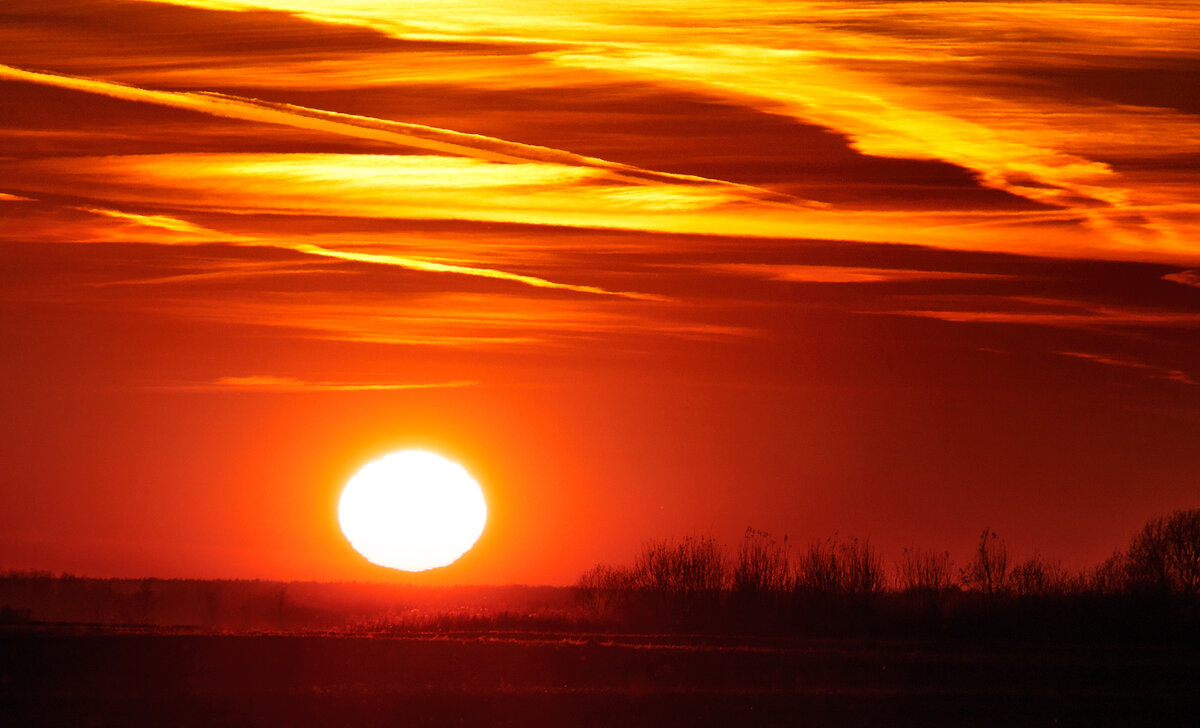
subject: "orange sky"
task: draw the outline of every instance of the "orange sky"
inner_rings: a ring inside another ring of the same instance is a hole
[[[1018,558],[1039,553],[1077,567],[1104,558],[1151,515],[1198,504],[1200,421],[1200,5],[1196,3],[725,2],[476,3],[471,0],[6,0],[0,8],[0,400],[6,429],[0,441],[0,565],[102,575],[354,579],[398,578],[356,556],[337,530],[335,504],[343,482],[370,458],[401,447],[426,446],[462,462],[486,487],[492,518],[476,550],[421,583],[568,583],[596,561],[626,561],[644,539],[711,533],[731,543],[750,525],[800,542],[837,534],[872,538],[889,556],[914,543],[965,555],[984,526],[1007,536]]]

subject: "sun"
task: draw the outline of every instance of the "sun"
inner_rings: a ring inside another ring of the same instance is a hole
[[[338,513],[341,529],[352,546],[369,561],[381,566],[413,572],[445,566],[454,562],[473,546],[482,533],[487,517],[487,508],[480,485],[460,465],[433,453],[417,450],[403,450],[366,464],[347,484],[340,498]]]

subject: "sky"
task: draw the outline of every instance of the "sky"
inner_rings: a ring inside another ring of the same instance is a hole
[[[1040,555],[1075,569],[1104,560],[1152,516],[1200,504],[1200,3],[1190,2],[789,2],[716,0],[480,3],[471,0],[5,0],[0,10],[0,494],[0,566],[92,575],[390,581],[442,584],[569,584],[594,563],[626,563],[646,540],[711,534],[733,545],[750,526],[800,545],[831,536],[869,538],[890,564],[906,546],[946,549],[962,563],[985,527],[1006,538],[1014,558]],[[335,506],[343,484],[370,460],[402,448],[429,448],[463,464],[484,487],[490,518],[478,545],[453,566],[411,577],[366,563],[339,533]]]

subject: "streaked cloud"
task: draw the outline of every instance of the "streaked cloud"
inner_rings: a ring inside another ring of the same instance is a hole
[[[179,153],[38,159],[5,164],[22,187],[39,193],[100,197],[107,206],[132,205],[173,207],[182,213],[200,211],[268,215],[314,215],[349,218],[476,221],[637,231],[770,238],[803,238],[917,243],[948,248],[1123,257],[1121,251],[1094,248],[1094,236],[1058,227],[1057,215],[1024,214],[1011,217],[971,213],[849,212],[760,202],[728,187],[700,184],[629,184],[591,168],[539,162],[501,163],[470,158],[426,155]],[[916,216],[924,220],[923,228],[906,227]],[[1053,243],[1044,242],[1049,230],[1056,230]],[[963,225],[977,225],[966,235]]]
[[[886,312],[891,314],[929,318],[958,323],[988,323],[1021,324],[1070,328],[1097,329],[1127,327],[1200,327],[1200,311],[1168,310],[1112,305],[1067,299],[1049,299],[1030,297],[1012,297],[990,300],[980,296],[975,305],[991,304],[992,308],[985,310],[965,310],[950,308],[897,310]]]
[[[563,80],[561,71],[535,57],[506,53],[451,55],[441,51],[407,51],[375,52],[366,60],[361,53],[319,58],[289,57],[270,58],[267,63],[258,58],[203,58],[123,70],[120,76],[125,83],[137,85],[160,85],[206,89],[226,84],[230,78],[236,78],[239,86],[245,88],[290,89],[309,91],[359,89],[419,84],[468,84],[473,87],[500,90],[560,87]]]
[[[160,286],[195,283],[227,282],[233,280],[299,275],[333,275],[338,273],[318,264],[281,263],[255,263],[251,262],[221,263],[206,262],[204,271],[151,276],[92,282],[89,286],[100,288],[116,286]]]
[[[1060,355],[1081,359],[1099,364],[1141,371],[1151,378],[1168,380],[1196,386],[1197,382],[1187,373],[1178,369],[1167,369],[1154,365],[1142,362],[1083,352],[1069,351],[1059,351]]]
[[[813,265],[728,263],[708,266],[709,270],[759,277],[780,281],[823,283],[865,283],[905,281],[995,279],[1011,277],[999,274],[976,273],[949,271],[881,268],[853,266],[823,266]]]
[[[1200,287],[1200,271],[1192,269],[1177,272],[1164,275],[1161,279],[1194,287]]]
[[[331,250],[308,244],[299,244],[291,249],[301,252],[343,260],[395,266],[425,272],[469,275],[500,280],[512,281],[535,287],[603,295],[614,295],[628,298],[650,300],[664,300],[663,296],[632,292],[610,291],[599,287],[559,283],[532,276],[517,274],[499,270],[436,262],[383,254]]]
[[[372,0],[188,0],[107,7],[62,6],[52,22],[26,24],[33,2],[19,5],[0,36],[14,51],[0,79],[44,106],[3,131],[0,165],[9,198],[39,199],[3,239],[278,250],[283,260],[212,258],[98,277],[88,287],[112,292],[136,286],[172,315],[231,326],[284,328],[289,336],[335,341],[462,348],[555,347],[626,335],[732,341],[774,329],[786,297],[830,298],[829,308],[972,323],[1021,323],[1087,331],[1191,327],[1195,313],[1171,301],[1133,303],[1075,290],[1059,278],[1045,291],[1001,259],[953,261],[917,254],[905,245],[962,251],[1194,265],[1200,205],[1193,200],[1197,174],[1177,156],[1200,141],[1200,122],[1183,104],[1130,102],[1100,83],[1090,93],[1042,79],[1042,74],[1154,71],[1180,58],[1200,57],[1188,40],[1196,20],[1173,4],[1145,4],[1134,15],[1115,4],[800,3],[674,2],[636,6],[604,0],[569,13],[540,0],[497,6],[462,0],[396,4]],[[90,39],[97,18],[110,11],[147,31],[115,52]],[[895,247],[821,258],[779,252],[814,239],[834,249],[865,243]],[[160,37],[181,12],[196,23],[186,49],[165,48]],[[843,284],[899,283],[928,297],[900,295],[896,286],[768,286],[760,281]],[[1129,37],[1119,54],[1097,58],[1094,47]],[[101,110],[68,124],[58,107]],[[1190,267],[1163,279],[1192,286]],[[298,298],[281,289],[303,282],[313,293]],[[218,285],[236,291],[218,303],[208,297]],[[63,52],[52,58],[39,50],[52,42]]]
[[[476,42],[528,47],[533,57],[565,71],[558,84],[566,88],[587,78],[627,79],[678,88],[829,128],[847,136],[854,148],[870,156],[944,161],[970,170],[982,185],[1068,212],[1093,235],[1092,254],[1127,259],[1193,257],[1200,211],[1154,180],[1131,173],[1124,161],[1164,160],[1200,141],[1200,120],[1169,105],[1132,104],[1053,87],[1038,76],[1045,70],[1064,73],[1169,67],[1171,59],[1197,57],[1193,40],[1200,27],[1186,3],[1141,3],[1133,13],[1125,3],[890,3],[874,6],[843,2],[790,4],[785,11],[773,3],[677,2],[631,7],[624,2],[597,2],[567,18],[556,8],[535,0],[499,8],[472,1],[406,3],[403,9],[373,0],[332,4],[307,0],[178,0],[178,4],[221,9],[266,8],[333,23],[363,26],[411,42]],[[909,226],[896,226],[895,238],[922,243],[928,221],[914,218]],[[1121,49],[1100,57],[1096,46]]]
[[[82,208],[84,211],[153,228],[188,234],[187,241],[225,242],[245,246],[275,247],[310,255],[368,264],[392,266],[423,272],[463,275],[510,281],[534,287],[601,295],[613,295],[632,299],[663,300],[661,296],[634,292],[610,291],[596,286],[576,285],[551,281],[547,279],[489,268],[455,264],[382,253],[332,249],[309,243],[295,242],[286,239],[262,240],[251,237],[225,234],[174,217],[159,215],[142,215],[107,209]],[[170,283],[220,277],[258,275],[265,272],[276,274],[278,269],[249,271],[244,268],[234,271],[214,271],[211,275],[201,274],[177,275],[134,281],[138,283]]]
[[[731,188],[777,202],[788,197],[740,184],[688,175],[659,172],[554,149],[443,129],[214,93],[171,92],[140,88],[93,79],[35,72],[0,64],[0,79],[34,83],[107,96],[123,100],[156,104],[228,118],[275,124],[389,143],[422,150],[464,156],[489,162],[510,163],[536,162],[602,170],[611,174],[620,181],[637,184],[647,181],[702,183]]]
[[[80,208],[85,211],[123,221],[135,223],[139,225],[181,233],[198,234],[208,239],[225,237],[219,233],[178,218],[164,215],[143,215],[102,208]]]
[[[282,329],[290,336],[336,341],[397,345],[487,348],[535,345],[561,349],[594,344],[598,339],[610,337],[667,337],[702,340],[719,340],[756,335],[754,329],[691,320],[688,311],[676,304],[658,304],[663,310],[647,313],[643,303],[614,300],[611,306],[598,306],[579,299],[556,301],[552,306],[540,298],[515,295],[455,293],[420,294],[401,298],[385,294],[347,294],[315,300],[312,295],[277,293],[269,295],[227,295],[218,300],[157,298],[163,309],[178,317],[217,324]]]
[[[353,382],[307,381],[295,378],[265,375],[223,377],[210,382],[190,384],[164,385],[155,389],[176,391],[227,392],[305,393],[314,392],[371,392],[450,388],[474,386],[479,382],[467,381],[459,381],[428,383],[371,383]]]
[[[542,216],[545,224],[659,231],[861,240],[1082,257],[1192,262],[1200,210],[1182,191],[1196,185],[1192,174],[1181,184],[1139,173],[1147,160],[1165,160],[1200,140],[1200,122],[1175,109],[1080,97],[1049,87],[1042,93],[1011,94],[1014,84],[1035,83],[1037,68],[1132,68],[1171,56],[1195,55],[1186,40],[1196,21],[1173,4],[1148,4],[1132,15],[1122,5],[1101,3],[1069,8],[1058,3],[973,3],[964,8],[940,3],[898,3],[866,8],[850,3],[807,3],[784,12],[768,3],[681,2],[635,7],[608,1],[564,18],[559,9],[534,1],[499,9],[475,2],[390,4],[366,0],[333,4],[304,0],[193,1],[172,3],[213,10],[265,9],[290,13],[298,20],[359,26],[413,46],[409,51],[373,46],[357,56],[343,46],[319,57],[292,56],[291,63],[339,66],[311,88],[361,88],[363,84],[412,88],[442,85],[471,91],[543,87],[561,92],[603,94],[604,84],[634,83],[676,90],[834,130],[867,157],[945,162],[969,170],[978,184],[1039,206],[1020,218],[939,208],[885,216],[853,209],[825,211],[807,199],[805,180],[759,185],[628,164],[557,148],[419,124],[226,94],[156,90],[129,85],[133,81],[170,83],[171,68],[192,75],[181,81],[203,89],[201,71],[218,84],[232,61],[229,52],[190,56],[179,64],[150,56],[122,67],[92,59],[110,80],[0,67],[0,77],[209,114],[498,163],[535,163],[594,170],[574,187],[605,181],[584,201],[564,200]],[[500,209],[468,215],[400,207],[396,213],[525,223],[531,218]],[[1102,61],[1087,50],[1096,44],[1133,36],[1124,53]],[[611,213],[606,208],[628,198],[662,214],[634,216]],[[237,73],[252,85],[273,86],[266,61],[262,73]],[[503,68],[530,79],[505,86],[492,70]],[[301,89],[299,70],[272,88]],[[407,51],[414,71],[397,74],[398,57]],[[562,214],[597,207],[605,214]],[[624,186],[650,185],[641,193]]]

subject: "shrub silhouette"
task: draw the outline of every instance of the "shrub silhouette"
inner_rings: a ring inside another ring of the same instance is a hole
[[[633,573],[630,569],[599,564],[584,573],[577,583],[580,602],[585,609],[594,614],[611,614],[620,606],[634,588],[635,580]]]
[[[936,594],[951,587],[952,583],[952,563],[948,552],[935,552],[930,550],[915,548],[905,548],[897,565],[897,584],[900,591]]]
[[[632,575],[634,588],[669,594],[686,594],[718,592],[726,586],[727,561],[723,547],[713,537],[689,537],[677,542],[659,541],[647,543],[635,559]]]
[[[757,594],[769,592],[781,592],[790,589],[792,579],[786,545],[786,536],[782,545],[776,542],[768,533],[752,528],[747,528],[733,565],[731,586],[734,591],[746,594]]]
[[[822,542],[814,542],[801,554],[797,562],[794,578],[795,591],[805,594],[867,594],[881,591],[884,585],[882,559],[876,550],[871,547],[869,541],[854,539],[848,542],[841,542],[834,536]]]

